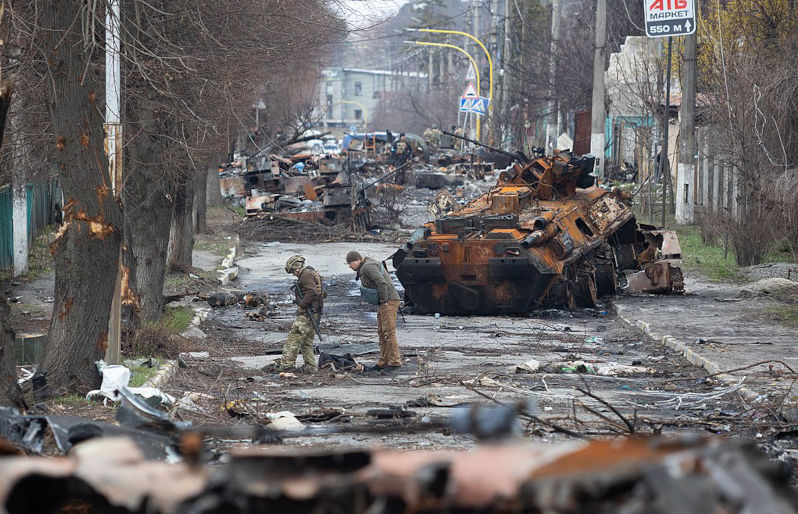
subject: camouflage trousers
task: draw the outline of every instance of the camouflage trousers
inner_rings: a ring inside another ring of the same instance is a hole
[[[313,351],[313,344],[315,336],[315,331],[306,313],[297,315],[290,330],[283,348],[280,365],[284,369],[294,369],[298,354],[301,353],[304,361],[304,366],[311,371],[318,371],[318,365],[317,359]],[[319,314],[312,314],[317,324],[320,318]]]

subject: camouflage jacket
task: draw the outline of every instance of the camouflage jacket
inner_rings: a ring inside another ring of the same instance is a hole
[[[302,295],[297,294],[297,298],[298,306],[302,309],[306,309],[311,305],[314,311],[321,312],[323,305],[323,293],[322,280],[319,274],[313,268],[308,266],[303,268],[300,272],[297,282],[297,286]]]

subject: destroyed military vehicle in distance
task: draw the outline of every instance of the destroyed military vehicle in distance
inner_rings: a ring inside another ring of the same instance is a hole
[[[430,313],[474,315],[485,314],[521,314],[537,308],[572,308],[576,305],[593,307],[600,296],[617,293],[621,287],[633,286],[635,292],[683,292],[682,271],[661,257],[681,257],[678,242],[674,233],[638,225],[630,207],[619,194],[594,186],[593,156],[576,156],[567,152],[556,152],[553,158],[539,152],[531,161],[518,153],[519,163],[501,174],[497,184],[487,193],[462,206],[447,192],[439,193],[430,211],[437,206],[436,219],[416,231],[408,244],[398,250],[392,257],[397,276],[404,287],[406,304],[414,307],[416,313]]]

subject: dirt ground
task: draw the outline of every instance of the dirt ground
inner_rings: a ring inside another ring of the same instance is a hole
[[[452,416],[455,407],[477,403],[522,405],[520,434],[547,442],[569,437],[600,437],[634,433],[671,433],[696,432],[729,435],[755,434],[761,417],[740,401],[738,387],[725,384],[620,320],[607,304],[594,309],[542,311],[526,317],[443,317],[408,315],[398,321],[397,331],[405,364],[400,372],[391,374],[328,370],[285,378],[262,369],[278,357],[295,312],[286,290],[291,281],[281,268],[286,257],[299,252],[324,276],[329,292],[321,327],[325,340],[317,343],[320,351],[338,355],[350,354],[360,363],[374,364],[377,352],[375,307],[360,302],[354,277],[342,260],[351,243],[304,245],[293,243],[245,244],[239,281],[243,289],[269,293],[273,308],[264,322],[249,321],[246,308],[237,305],[213,309],[200,327],[208,337],[199,345],[209,357],[191,360],[168,384],[165,390],[176,397],[193,393],[200,412],[180,412],[181,416],[196,423],[266,423],[268,413],[289,411],[307,424],[328,430],[323,436],[287,438],[283,444],[320,447],[379,445],[403,448],[457,448],[473,446],[477,439],[434,428]],[[350,429],[388,423],[396,425],[394,434],[350,434]],[[361,244],[355,247],[368,254],[384,258],[394,250],[390,245]],[[533,372],[517,372],[516,365],[535,360],[541,368]],[[615,375],[611,371],[613,363],[628,366]],[[391,408],[394,420],[381,420]]]

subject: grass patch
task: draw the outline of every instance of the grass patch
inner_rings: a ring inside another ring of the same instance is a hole
[[[123,354],[130,359],[134,356],[175,358],[188,347],[187,339],[179,335],[189,327],[194,311],[186,307],[166,307],[161,319],[156,322],[147,322],[137,329],[132,339],[124,341],[122,349]]]
[[[136,366],[130,368],[131,374],[129,385],[131,387],[141,387],[149,380],[156,375],[158,368],[146,366]]]
[[[197,268],[192,268],[190,272],[198,278],[192,278],[188,272],[174,272],[167,275],[164,281],[164,289],[168,291],[178,290],[182,290],[190,286],[199,280],[208,280],[216,282],[215,272],[202,270]]]
[[[88,403],[88,402],[84,396],[76,394],[70,394],[68,395],[56,397],[51,400],[54,405],[67,406],[75,406],[82,405]]]
[[[780,245],[776,245],[768,251],[765,254],[762,259],[762,263],[791,262],[795,262],[795,257],[785,243]]]
[[[689,270],[695,270],[710,279],[716,281],[725,281],[738,282],[743,280],[739,267],[736,263],[734,250],[729,248],[728,255],[724,258],[724,250],[722,245],[706,244],[702,242],[698,226],[684,226],[676,229],[682,251],[682,258],[685,268]]]
[[[175,274],[166,276],[164,283],[164,288],[176,288],[180,286],[186,285],[194,280],[187,275],[189,274],[180,274]]]
[[[798,304],[791,304],[789,305],[780,305],[768,307],[766,310],[770,317],[787,325],[794,326],[798,326]]]
[[[166,330],[173,334],[179,334],[187,330],[193,317],[193,310],[186,307],[166,307],[160,322]]]
[[[230,243],[223,241],[215,241],[203,239],[198,239],[195,243],[194,248],[197,250],[209,252],[217,256],[224,257],[230,252]]]

